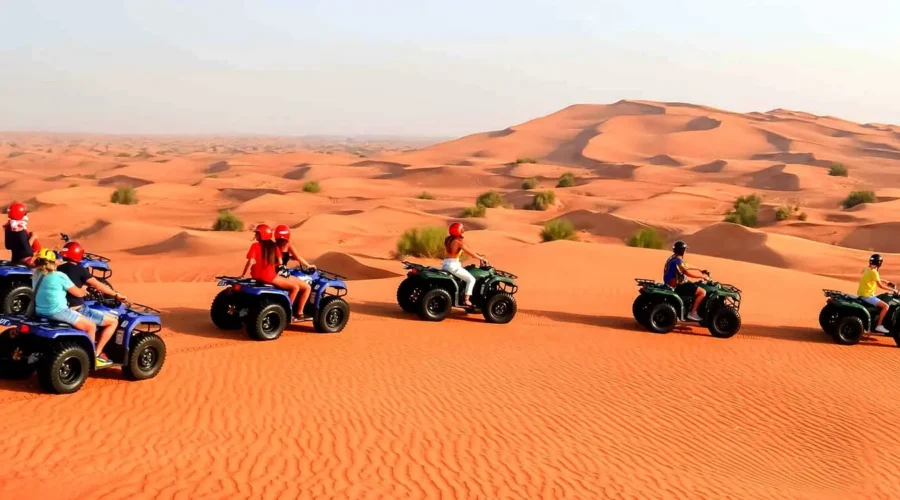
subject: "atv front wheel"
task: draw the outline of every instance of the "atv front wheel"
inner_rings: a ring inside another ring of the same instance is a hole
[[[320,307],[315,316],[313,323],[315,331],[319,333],[338,333],[342,331],[349,320],[350,310],[349,304],[343,298],[331,296],[323,299]]]
[[[131,352],[128,364],[122,367],[123,374],[127,379],[136,381],[150,379],[156,376],[160,371],[165,361],[166,353],[166,346],[162,339],[156,335],[151,333],[145,333],[136,338],[132,338],[133,344],[131,348]]]
[[[858,344],[865,332],[865,328],[861,319],[856,316],[845,316],[838,321],[833,336],[835,342],[841,345],[853,345]]]
[[[12,284],[1,292],[2,300],[0,313],[7,315],[23,315],[28,316],[32,315],[34,310],[33,291],[30,284]]]
[[[280,337],[287,324],[287,312],[284,307],[278,304],[264,300],[256,307],[251,312],[248,318],[247,325],[247,334],[253,339],[263,341],[268,341],[275,340]]]
[[[510,323],[517,313],[517,304],[514,296],[508,293],[503,292],[499,292],[490,296],[485,303],[482,313],[485,319],[488,323],[505,324]]]
[[[38,369],[38,380],[41,387],[46,392],[58,394],[69,394],[78,391],[84,384],[90,369],[91,356],[84,348],[73,342],[61,342],[53,348],[52,352],[43,361]]]
[[[453,302],[451,295],[445,289],[435,288],[427,292],[423,295],[418,308],[418,313],[421,319],[435,322],[442,321],[450,313]]]
[[[212,303],[210,309],[210,316],[212,321],[216,327],[222,330],[236,330],[240,328],[242,323],[238,314],[237,301],[234,293],[227,289],[221,291],[215,298]]]
[[[825,333],[833,336],[840,316],[838,307],[832,304],[826,304],[820,312],[819,319],[820,326]]]
[[[678,319],[678,315],[674,306],[668,303],[659,303],[650,308],[645,327],[654,333],[668,333],[672,331],[677,324]]]
[[[648,318],[650,306],[651,306],[652,302],[649,297],[641,293],[634,301],[632,306],[633,316],[637,323],[645,326]]]
[[[397,292],[397,301],[404,312],[413,313],[417,311],[421,299],[424,291],[421,280],[412,278],[406,278],[399,286]]]
[[[734,336],[741,329],[741,318],[739,312],[731,307],[720,307],[713,312],[708,323],[708,329],[713,337],[726,339]]]

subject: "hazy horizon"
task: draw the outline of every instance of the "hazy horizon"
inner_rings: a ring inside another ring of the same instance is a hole
[[[689,102],[744,112],[785,108],[864,122],[900,124],[900,40],[891,21],[900,19],[900,4],[881,0],[854,2],[852,11],[838,1],[785,1],[763,6],[751,1],[727,5],[709,0],[606,2],[536,0],[480,2],[461,0],[448,7],[441,3],[398,0],[382,6],[360,1],[261,1],[257,3],[196,1],[183,6],[172,0],[149,3],[98,1],[78,5],[41,0],[8,5],[0,28],[0,130],[145,135],[360,136],[446,138],[507,127],[579,103],[609,103],[624,99]]]

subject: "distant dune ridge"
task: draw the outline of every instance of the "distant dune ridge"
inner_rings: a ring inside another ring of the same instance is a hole
[[[900,282],[900,128],[786,110],[740,113],[687,103],[622,100],[608,105],[578,104],[527,122],[431,145],[398,141],[245,137],[142,137],[0,132],[0,191],[4,200],[29,204],[29,226],[46,246],[58,248],[63,231],[113,262],[111,282],[131,299],[161,309],[169,357],[160,378],[127,384],[115,370],[91,378],[78,394],[60,399],[36,395],[36,381],[0,381],[0,416],[10,437],[0,445],[0,498],[118,497],[553,498],[653,497],[806,498],[890,498],[900,487],[893,469],[899,459],[889,421],[898,413],[897,353],[892,340],[874,337],[851,349],[833,345],[815,323],[825,287],[852,291],[872,251],[886,255],[882,277]],[[250,342],[242,331],[220,332],[210,323],[208,307],[218,290],[214,276],[240,274],[253,239],[252,226],[288,224],[297,252],[318,267],[347,277],[352,320],[340,335],[314,335],[307,324],[292,325],[277,342]],[[411,228],[444,227],[456,220],[466,225],[466,242],[498,268],[519,275],[518,314],[513,325],[491,325],[457,310],[443,323],[424,323],[400,312],[394,296],[405,270],[396,256],[398,239]],[[636,277],[660,279],[671,242],[681,239],[690,245],[687,261],[744,290],[742,333],[725,342],[689,326],[666,336],[647,335],[630,317]],[[761,196],[756,228],[722,222],[738,196]],[[542,225],[563,220],[572,223],[577,241],[542,242]],[[662,251],[627,247],[623,242],[649,228],[666,240]],[[467,219],[480,194],[498,192],[503,203]],[[851,191],[872,191],[878,201],[844,209],[840,204]],[[212,231],[223,210],[242,221],[244,231]],[[119,186],[133,187],[138,203],[117,206],[109,198]],[[61,415],[90,415],[102,406],[116,418],[81,418],[77,434]],[[86,446],[86,437],[99,435],[118,450]],[[554,201],[538,208],[533,197],[549,190]],[[556,187],[565,173],[576,178],[572,187]],[[837,162],[849,171],[846,177],[829,175]],[[303,190],[313,180],[320,190]]]

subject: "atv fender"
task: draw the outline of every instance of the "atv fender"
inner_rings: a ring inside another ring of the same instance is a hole
[[[868,310],[860,304],[854,303],[845,303],[839,305],[839,312],[840,316],[846,316],[851,315],[859,317],[863,321],[866,331],[870,331],[872,318]]]
[[[684,302],[674,291],[652,290],[644,290],[640,294],[650,298],[651,302],[655,303],[666,302],[670,303],[676,310],[678,312],[679,318],[684,318]]]

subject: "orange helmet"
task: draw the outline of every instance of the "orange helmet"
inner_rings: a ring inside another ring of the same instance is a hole
[[[7,212],[10,219],[19,221],[23,219],[27,213],[27,207],[23,203],[17,202],[13,202],[9,207]]]
[[[271,227],[266,224],[261,224],[256,227],[254,231],[258,240],[263,241],[272,240],[274,232]]]
[[[60,252],[61,256],[66,259],[72,261],[76,263],[80,263],[83,259],[84,255],[84,250],[81,244],[77,242],[69,242],[64,246]]]
[[[276,240],[283,240],[290,241],[291,233],[290,228],[286,225],[277,225],[274,231],[274,235]]]
[[[448,231],[451,236],[456,237],[462,237],[462,235],[465,230],[462,224],[458,222],[454,222],[449,226]]]

